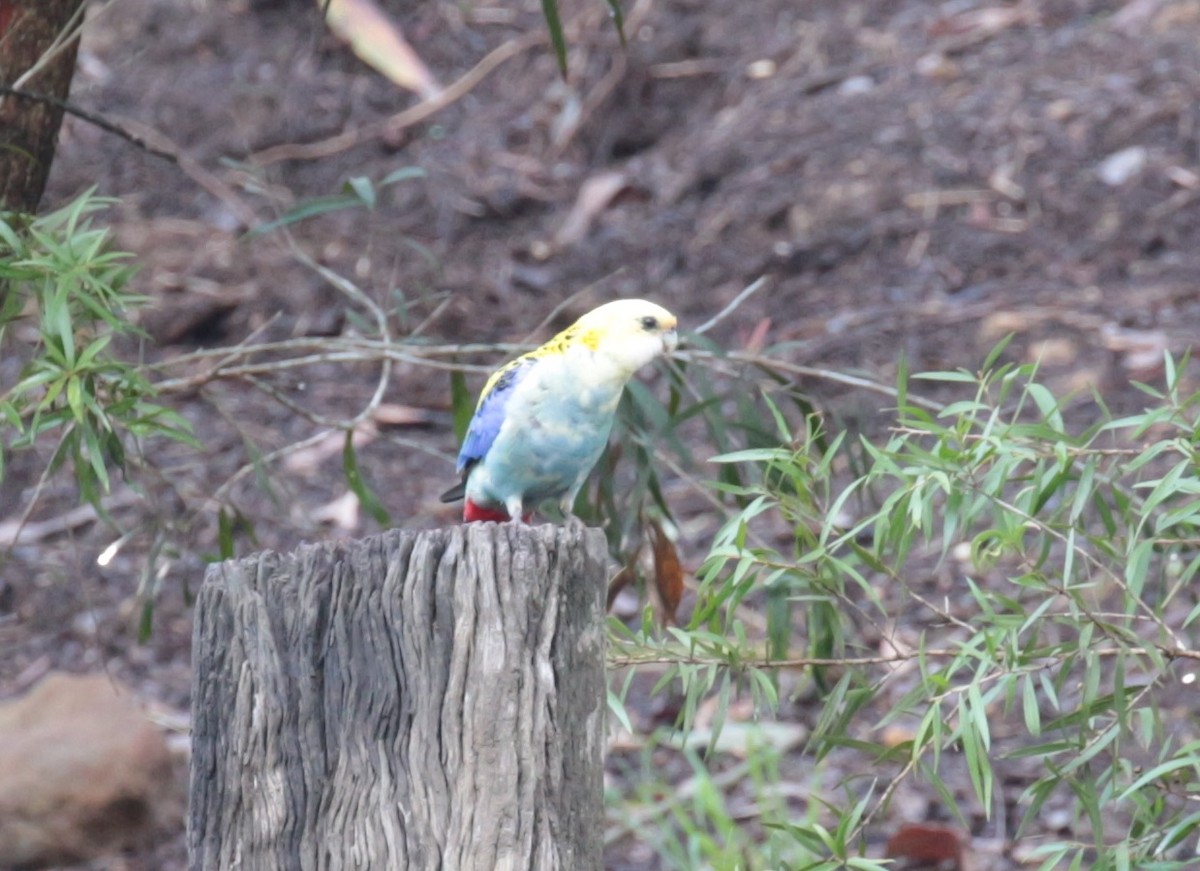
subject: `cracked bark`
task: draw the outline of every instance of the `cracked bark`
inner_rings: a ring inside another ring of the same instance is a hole
[[[193,734],[189,836],[190,868],[199,869],[538,869],[601,870],[602,742],[606,713],[603,668],[603,602],[607,552],[602,534],[573,523],[567,527],[478,524],[420,533],[394,530],[364,541],[306,546],[289,555],[268,553],[211,567],[197,600],[194,633]]]

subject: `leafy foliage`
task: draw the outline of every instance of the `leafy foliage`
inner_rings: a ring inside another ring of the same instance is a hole
[[[847,800],[816,809],[810,800],[803,823],[763,813],[762,826],[783,826],[807,859],[761,857],[762,836],[742,827],[741,866],[713,834],[730,831],[720,806],[676,820],[674,840],[659,850],[672,867],[860,867],[867,829],[906,778],[925,780],[957,819],[996,813],[999,771],[1030,776],[1019,806],[1018,840],[1048,805],[1071,807],[1073,836],[1037,848],[1040,867],[1190,868],[1200,820],[1194,809],[1200,765],[1200,736],[1169,711],[1172,697],[1191,685],[1200,602],[1192,583],[1200,563],[1200,505],[1196,450],[1200,395],[1183,393],[1183,363],[1166,360],[1166,389],[1142,388],[1156,405],[1136,416],[1102,419],[1076,432],[1033,366],[998,365],[999,347],[980,372],[931,372],[912,380],[968,389],[968,396],[933,410],[912,400],[902,371],[894,420],[882,437],[832,435],[818,416],[801,414],[795,423],[769,397],[762,400],[760,417],[776,425],[776,445],[747,447],[721,454],[717,488],[741,506],[720,531],[696,577],[696,605],[687,628],[616,627],[610,656],[617,667],[654,663],[660,688],[673,685],[681,701],[678,729],[689,733],[703,712],[718,733],[734,697],[748,696],[761,717],[778,710],[780,678],[804,668],[822,702],[807,747],[817,760],[850,747],[863,757],[859,771],[887,771],[882,782],[856,774],[838,782]],[[958,798],[949,771],[965,769],[973,796]],[[780,550],[781,529],[790,531],[791,546]]]
[[[92,217],[110,202],[87,193],[57,212],[31,219],[13,214],[0,214],[0,285],[5,289],[0,314],[0,347],[8,347],[26,361],[15,384],[0,394],[0,409],[13,435],[0,443],[0,476],[5,453],[33,446],[40,436],[53,436],[57,441],[45,472],[48,476],[69,461],[82,497],[98,507],[100,497],[111,488],[111,473],[125,471],[129,449],[148,436],[189,439],[187,422],[156,400],[156,391],[139,367],[118,357],[112,349],[114,338],[139,335],[128,314],[145,300],[126,289],[131,273],[128,255],[112,250],[108,230],[93,225]]]

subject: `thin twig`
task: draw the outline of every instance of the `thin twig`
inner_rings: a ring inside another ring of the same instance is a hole
[[[410,341],[422,335],[429,326],[435,322],[443,313],[453,300],[453,295],[447,293],[428,315],[414,328],[406,335],[406,339]]]
[[[144,140],[150,139],[159,142],[156,153],[166,153],[192,181],[216,199],[224,204],[244,227],[254,227],[260,223],[260,217],[233,186],[203,165],[158,128],[133,119],[126,119],[124,123],[140,131]]]
[[[864,377],[851,375],[824,368],[795,364],[756,353],[734,351],[726,354],[719,354],[698,349],[691,349],[676,353],[682,359],[693,359],[711,361],[718,370],[720,361],[725,360],[756,365],[768,369],[830,381],[896,398],[900,395],[898,389]],[[909,392],[906,397],[908,404],[939,412],[945,405],[934,400],[927,399]]]
[[[291,399],[286,394],[259,378],[249,374],[242,376],[245,381],[298,416],[316,425],[328,428],[343,430],[350,428],[344,420],[332,418],[315,412],[306,406]]]
[[[18,519],[0,522],[0,550],[6,550],[17,546],[31,544],[52,536],[67,532],[97,520],[100,514],[94,505],[85,503],[54,517],[38,521],[28,521],[29,513],[37,498],[31,500],[29,505]],[[130,505],[140,498],[132,489],[123,489],[101,500],[103,510],[109,511]],[[44,481],[44,477],[39,483],[39,490]]]
[[[237,482],[255,470],[258,466],[272,463],[289,455],[313,446],[321,442],[329,436],[331,430],[322,431],[299,441],[286,445],[262,455],[256,460],[246,463],[238,469],[215,490],[207,502],[216,506],[222,506],[225,501],[225,496]]]
[[[156,147],[128,130],[102,116],[84,109],[70,102],[46,94],[25,90],[14,85],[10,86],[0,83],[0,95],[8,95],[52,106],[127,141],[148,153],[178,165],[178,154]]]
[[[29,502],[11,530],[11,540],[13,544],[20,542],[22,534],[32,515],[34,509],[42,492],[49,480],[54,463],[47,463],[34,487]],[[64,429],[51,456],[57,455],[74,429],[73,424]]]
[[[602,278],[590,283],[567,297],[554,306],[542,320],[524,339],[522,344],[527,344],[533,341],[560,313],[582,297],[590,293],[602,284],[612,280],[623,272],[626,267],[620,267]]]
[[[1041,448],[1039,442],[1016,435],[1011,436],[1026,448],[1037,453],[1041,458],[1056,458],[1059,450],[1070,456],[1093,456],[1136,457],[1144,452],[1145,448],[1098,448],[1085,445],[1073,445],[1056,443],[1053,449]],[[902,435],[928,436],[932,434],[927,430],[905,426],[890,426],[887,431]],[[966,442],[979,443],[993,440],[994,436],[974,433],[956,434],[956,438]],[[1177,446],[1172,449],[1175,453],[1184,454],[1182,447]]]
[[[374,316],[380,338],[376,341],[385,347],[392,346],[390,331],[386,314],[380,306],[355,284],[345,277],[314,260],[296,241],[293,235],[285,227],[285,235],[294,256],[302,263],[314,271],[351,300],[366,309]],[[372,396],[358,413],[344,422],[343,429],[352,429],[360,422],[367,419],[380,404],[390,380],[392,368],[392,359],[385,355],[381,361],[380,373]]]
[[[742,303],[767,285],[767,276],[762,275],[745,288],[728,304],[719,312],[699,327],[691,331],[696,334],[703,334],[714,327],[739,307]]]

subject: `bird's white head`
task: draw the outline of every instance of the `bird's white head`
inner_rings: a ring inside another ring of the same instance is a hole
[[[660,306],[642,299],[626,299],[607,303],[585,314],[568,331],[574,339],[598,354],[609,358],[622,373],[629,375],[661,355],[670,353],[677,345],[677,317]]]

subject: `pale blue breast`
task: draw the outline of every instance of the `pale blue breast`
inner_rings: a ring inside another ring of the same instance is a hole
[[[569,367],[551,366],[521,385],[507,409],[506,419],[488,453],[471,475],[467,491],[475,500],[503,504],[512,493],[521,494],[527,507],[532,508],[544,500],[561,497],[589,472],[601,454],[610,434],[623,383],[586,384],[587,379]]]

